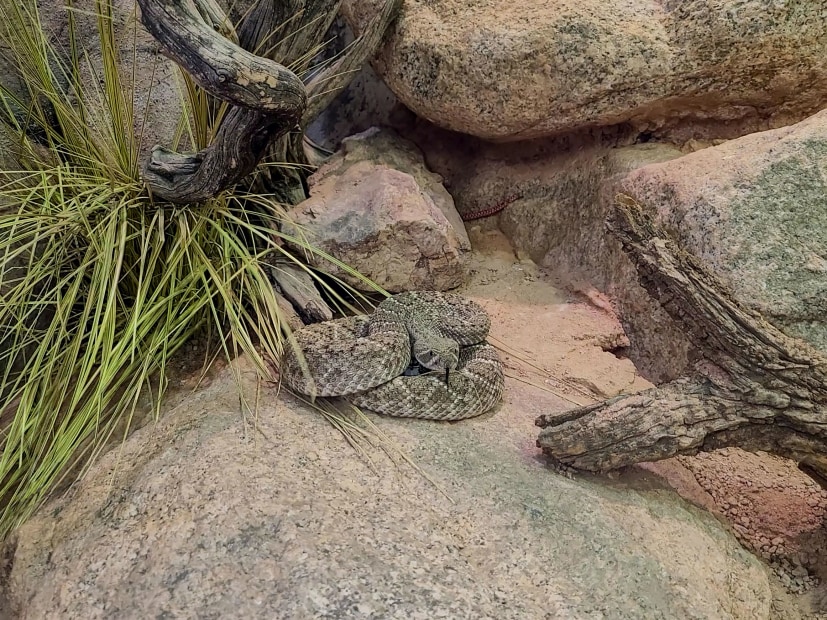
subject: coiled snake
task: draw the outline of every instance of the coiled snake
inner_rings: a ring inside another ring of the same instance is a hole
[[[306,373],[294,349],[286,350],[281,369],[283,379],[292,390],[305,395],[342,396],[358,406],[391,416],[446,420],[457,420],[479,415],[493,408],[500,401],[504,387],[503,367],[496,349],[485,342],[491,320],[479,304],[455,294],[417,291],[394,295],[381,303],[372,315],[351,317],[310,325],[296,332],[295,337],[307,363]],[[420,374],[408,374],[413,363]]]

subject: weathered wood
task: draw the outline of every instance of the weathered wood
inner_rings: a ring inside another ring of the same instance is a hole
[[[603,471],[639,462],[729,446],[767,451],[797,460],[824,476],[827,450],[827,357],[806,343],[786,335],[731,295],[723,284],[705,270],[695,258],[680,249],[630,197],[619,197],[608,225],[637,267],[640,282],[681,325],[703,357],[695,366],[695,376],[678,380],[646,391],[556,415],[541,416],[535,423],[542,428],[537,445],[560,463],[591,471]]]
[[[225,37],[213,28],[217,24],[225,31],[226,18],[221,17],[215,3],[210,0],[139,0],[142,23],[163,47],[164,53],[184,68],[199,85],[216,97],[234,105],[223,121],[212,144],[198,153],[188,155],[176,154],[157,145],[144,169],[144,180],[152,194],[176,204],[202,201],[233,185],[254,170],[270,143],[296,126],[302,117],[307,101],[304,85],[296,75],[281,64],[249,52]]]
[[[293,305],[304,319],[309,323],[329,320],[333,318],[333,312],[321,296],[315,285],[315,281],[306,268],[286,260],[276,260],[269,264],[271,273],[282,293]]]
[[[139,0],[142,23],[160,43],[165,54],[185,69],[201,87],[217,98],[235,105],[224,118],[212,144],[196,154],[178,154],[156,145],[144,169],[144,181],[153,195],[174,203],[186,203],[203,201],[230,187],[251,173],[267,154],[271,160],[304,164],[300,132],[294,137],[284,135],[293,129],[301,130],[351,81],[359,67],[376,51],[387,29],[401,7],[402,0],[386,0],[374,18],[341,58],[322,67],[309,81],[306,89],[299,77],[285,65],[300,73],[307,71],[318,45],[337,13],[341,0],[258,0],[240,23],[237,35],[215,0]],[[304,198],[301,173],[295,170],[282,170],[277,180],[270,174],[263,175],[262,191],[274,190],[277,197],[294,204]]]
[[[294,307],[288,299],[283,295],[279,291],[278,287],[274,285],[274,292],[277,304],[281,313],[283,319],[287,324],[290,330],[294,332],[304,327],[305,324]]]
[[[348,47],[341,57],[323,68],[307,82],[308,104],[301,122],[304,127],[330,104],[351,81],[363,64],[377,52],[386,32],[401,9],[403,0],[386,0],[381,9],[365,27],[364,29]]]
[[[374,17],[352,43],[333,58],[311,67],[311,62],[315,55],[307,50],[322,51],[318,43],[323,41],[338,10],[342,0],[290,0],[294,17],[288,22],[293,34],[262,46],[258,53],[281,59],[306,78],[308,104],[299,123],[302,128],[306,127],[348,86],[364,63],[375,54],[386,32],[401,9],[402,0],[385,0]],[[261,168],[252,184],[252,191],[272,195],[285,204],[297,204],[307,198],[305,190],[305,181],[310,171],[320,163],[319,151],[311,151],[311,157],[307,157],[308,147],[299,134],[290,134],[274,142],[264,161],[273,162],[287,161],[305,166]],[[263,29],[259,24],[270,20],[276,25],[286,12],[278,13],[272,6],[277,3],[260,1],[253,11],[256,15],[248,21],[255,23],[256,31]],[[239,29],[242,46],[250,35],[250,30],[243,25]]]
[[[286,118],[299,118],[306,104],[304,83],[290,70],[274,61],[246,50],[213,29],[212,22],[219,20],[215,15],[216,7],[210,4],[203,8],[204,0],[139,0],[142,23],[161,45],[165,54],[187,71],[200,86],[216,97],[235,105],[268,112]],[[211,14],[211,23],[205,22],[202,12]]]
[[[282,118],[242,108],[234,108],[227,113],[211,145],[196,154],[181,154],[170,151],[159,145],[155,146],[144,168],[144,181],[153,195],[173,203],[185,204],[203,201],[234,185],[251,173],[267,151],[267,146],[289,129]]]
[[[337,14],[342,0],[257,0],[246,15],[239,27],[239,40],[242,47],[261,56],[274,60],[291,67],[300,75],[308,67],[315,53],[314,48],[323,40],[324,36]]]

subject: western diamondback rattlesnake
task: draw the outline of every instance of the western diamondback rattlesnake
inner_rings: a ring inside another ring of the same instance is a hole
[[[455,294],[434,292],[408,292],[389,297],[378,306],[372,315],[351,317],[310,325],[294,333],[304,355],[309,373],[303,371],[299,358],[291,348],[284,355],[281,372],[288,386],[300,394],[322,396],[342,396],[361,407],[392,416],[445,420],[456,420],[476,416],[493,408],[501,398],[504,386],[503,367],[495,348],[485,342],[491,322],[484,309],[476,303]],[[414,376],[402,376],[413,361],[427,371]]]

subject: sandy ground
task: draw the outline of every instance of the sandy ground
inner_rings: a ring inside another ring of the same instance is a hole
[[[587,287],[571,296],[548,286],[536,286],[520,292],[518,304],[528,311],[515,314],[515,296],[511,293],[523,282],[554,279],[541,271],[531,261],[515,255],[507,239],[500,232],[479,226],[469,232],[476,252],[466,293],[482,302],[493,316],[492,341],[514,355],[504,355],[509,377],[551,391],[575,406],[588,404],[626,392],[633,392],[653,386],[637,374],[632,364],[606,364],[606,356],[591,355],[596,350],[581,346],[591,337],[602,350],[616,352],[620,357],[627,342],[609,301],[596,291]],[[747,549],[766,561],[778,578],[780,588],[794,596],[794,603],[808,609],[812,598],[823,588],[816,588],[822,580],[827,581],[827,531],[824,527],[824,516],[827,509],[827,492],[789,460],[765,453],[753,454],[734,448],[644,464],[608,475],[611,479],[636,486],[663,482],[678,492],[681,496],[717,516]],[[542,331],[542,316],[531,316],[530,307],[535,304],[546,312],[568,313],[567,321],[554,321],[556,331],[549,333]]]

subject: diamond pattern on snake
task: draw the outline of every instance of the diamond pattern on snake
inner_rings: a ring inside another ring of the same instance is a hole
[[[394,295],[381,302],[372,315],[349,317],[310,325],[296,332],[295,336],[307,365],[304,370],[298,355],[290,347],[283,356],[282,377],[291,389],[304,395],[328,397],[341,396],[360,407],[391,416],[443,420],[459,420],[479,415],[494,408],[501,399],[504,387],[503,365],[495,348],[485,341],[490,327],[490,318],[480,305],[457,294],[426,291],[416,291]]]

